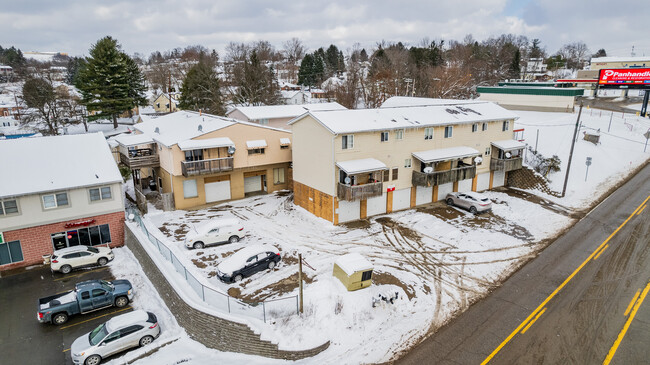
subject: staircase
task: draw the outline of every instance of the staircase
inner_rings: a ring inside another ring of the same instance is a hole
[[[561,193],[551,190],[546,179],[541,175],[537,173],[525,165],[521,169],[510,171],[508,176],[507,185],[515,188],[531,190],[537,190],[556,197],[561,197]]]

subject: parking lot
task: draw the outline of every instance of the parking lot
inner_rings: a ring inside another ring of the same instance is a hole
[[[71,363],[70,346],[75,339],[115,316],[133,310],[130,305],[124,308],[110,308],[81,315],[72,316],[69,321],[61,326],[39,323],[36,317],[38,298],[73,289],[77,282],[95,279],[114,280],[109,267],[104,267],[75,271],[67,275],[51,272],[48,265],[11,274],[0,278],[0,309],[0,321],[3,329],[0,333],[0,346],[5,350],[1,362],[7,364],[41,364],[46,365]]]

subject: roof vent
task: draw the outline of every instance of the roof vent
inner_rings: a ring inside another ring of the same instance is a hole
[[[199,124],[198,127],[198,131],[202,132],[203,130],[203,128],[201,124]]]
[[[155,133],[160,134],[160,130],[159,127],[156,127],[154,131]]]

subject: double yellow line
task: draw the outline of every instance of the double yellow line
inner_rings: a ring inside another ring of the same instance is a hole
[[[628,222],[635,214],[639,213],[645,209],[645,205],[650,199],[649,195],[620,226],[600,245],[596,249],[587,259],[561,283],[531,314],[504,340],[481,364],[482,365],[486,364],[518,333],[522,330],[522,334],[538,319],[539,319],[546,309],[545,307],[550,300],[558,294],[560,290],[566,286],[571,280],[589,261],[597,259],[600,254],[605,250],[608,243]],[[645,291],[643,292],[647,294],[647,286]],[[638,305],[634,307],[638,310]],[[629,318],[627,322],[632,322]],[[618,338],[622,339],[621,334]],[[626,334],[622,331],[623,336]],[[624,328],[625,332],[628,329]]]

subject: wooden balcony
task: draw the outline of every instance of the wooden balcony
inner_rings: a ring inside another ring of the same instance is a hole
[[[226,157],[224,158],[220,158],[196,161],[181,161],[182,172],[183,176],[187,177],[192,176],[209,174],[216,173],[233,170],[233,157]]]
[[[522,158],[520,157],[513,158],[507,159],[500,159],[492,157],[490,163],[490,170],[497,171],[502,171],[506,172],[521,169],[522,167]]]
[[[358,200],[362,200],[373,197],[381,196],[383,193],[382,182],[377,182],[375,183],[371,183],[360,185],[354,185],[354,186],[338,183],[337,194],[339,200],[354,201]]]
[[[131,150],[126,154],[120,151],[120,162],[132,169],[137,169],[149,167],[154,167],[159,166],[159,154],[154,153],[153,149],[141,149],[139,150]]]
[[[418,186],[427,187],[449,183],[467,179],[473,179],[476,174],[476,167],[472,165],[473,166],[466,166],[444,171],[436,171],[429,173],[425,173],[417,171],[412,171],[412,182],[413,186]]]

